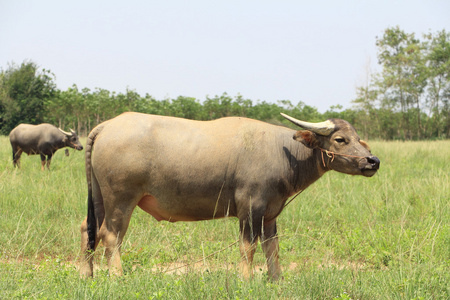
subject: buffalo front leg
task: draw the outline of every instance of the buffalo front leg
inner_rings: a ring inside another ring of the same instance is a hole
[[[52,154],[51,154],[47,156],[47,160],[46,165],[47,165],[47,169],[50,170],[50,166],[52,158]]]
[[[44,154],[40,154],[41,162],[41,170],[44,171],[45,169],[46,160],[46,156]]]
[[[273,220],[267,223],[264,223],[263,227],[263,231],[261,237],[261,245],[266,257],[267,264],[268,270],[268,275],[269,279],[274,281],[279,279],[281,274],[281,269],[279,263],[279,245],[277,231],[276,226],[276,222],[277,221]]]

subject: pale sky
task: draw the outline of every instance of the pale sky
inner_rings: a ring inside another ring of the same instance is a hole
[[[208,96],[213,97],[225,92],[234,97],[239,94],[245,98],[276,103],[277,100],[289,100],[296,105],[300,100],[322,112],[337,104],[350,108],[356,95],[356,87],[363,84],[368,62],[373,70],[377,69],[376,37],[383,35],[384,29],[398,25],[404,31],[420,37],[425,33],[450,30],[450,0],[352,0],[300,1],[233,0],[221,1],[207,0],[124,1],[0,0],[0,68],[6,69],[11,62],[18,64],[30,60],[55,73],[57,87],[63,91],[75,84],[81,89],[85,87],[92,89],[97,87],[122,93],[128,88],[134,90],[143,96],[147,93],[159,100],[181,96],[193,97],[202,101]]]

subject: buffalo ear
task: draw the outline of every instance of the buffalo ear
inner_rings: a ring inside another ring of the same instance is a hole
[[[316,137],[316,134],[308,130],[301,130],[299,131],[298,131],[294,134],[293,139],[302,143],[306,146],[310,148],[315,148],[319,147],[319,142]]]

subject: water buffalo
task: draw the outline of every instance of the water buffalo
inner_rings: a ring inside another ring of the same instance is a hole
[[[360,139],[355,130],[346,120],[334,119],[319,123],[308,123],[283,115],[287,119],[306,130],[296,131],[292,129],[246,118],[231,117],[210,121],[196,121],[178,118],[136,113],[126,113],[99,125],[90,132],[87,143],[85,157],[88,188],[88,214],[81,226],[81,254],[80,275],[93,276],[93,253],[101,239],[105,247],[110,274],[122,275],[120,248],[133,211],[138,206],[159,221],[197,221],[228,217],[238,217],[240,226],[240,251],[242,258],[240,267],[244,277],[252,276],[252,261],[259,238],[267,260],[269,278],[275,280],[280,277],[279,252],[276,224],[276,219],[283,209],[288,198],[305,189],[329,170],[370,177],[379,169],[380,160],[372,155],[367,144]]]
[[[81,151],[83,148],[76,133],[72,129],[71,132],[66,132],[61,129],[49,124],[44,123],[39,125],[21,124],[12,130],[9,136],[13,154],[13,165],[19,167],[20,167],[20,159],[22,152],[23,152],[29,155],[40,154],[41,160],[42,170],[44,170],[46,164],[48,169],[50,169],[51,158],[58,149],[65,147],[70,147]]]

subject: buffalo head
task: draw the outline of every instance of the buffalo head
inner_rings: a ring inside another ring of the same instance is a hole
[[[63,140],[64,144],[69,147],[73,148],[77,150],[83,150],[83,147],[79,140],[79,138],[75,131],[71,129],[70,128],[70,132],[67,132],[63,130],[60,128],[58,128],[65,136]]]
[[[284,114],[281,115],[296,125],[306,129],[298,131],[294,134],[293,138],[311,149],[316,149],[320,150],[321,160],[324,168],[352,175],[362,175],[368,177],[373,176],[379,168],[380,164],[380,160],[372,154],[367,143],[361,140],[353,126],[345,120],[337,119],[330,119],[324,122],[317,123],[313,123],[301,121]]]

